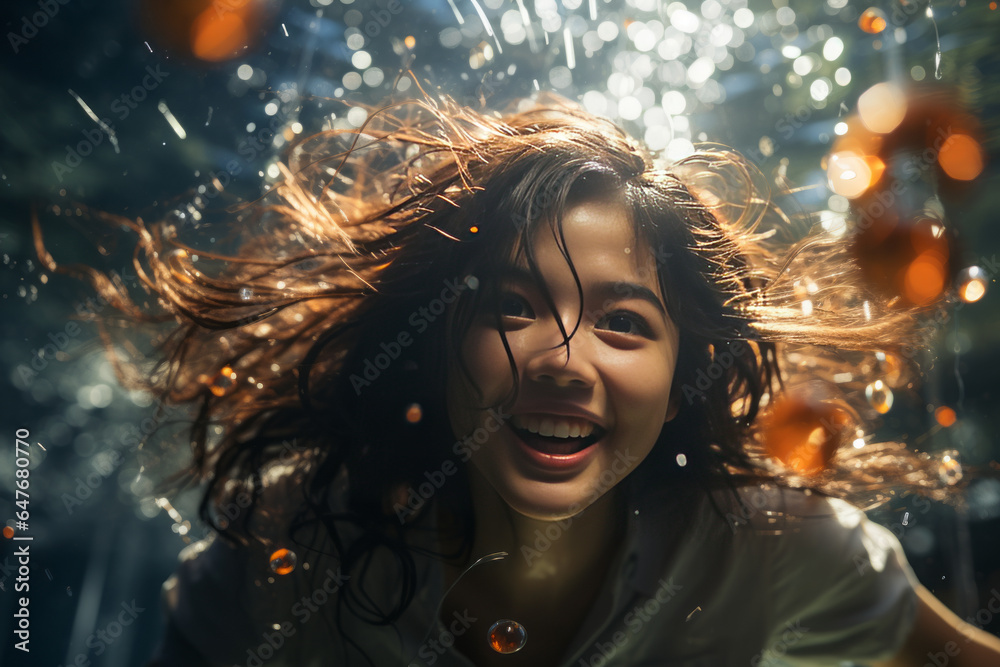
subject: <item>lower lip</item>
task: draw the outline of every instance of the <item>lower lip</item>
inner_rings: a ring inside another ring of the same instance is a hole
[[[579,451],[569,455],[553,455],[542,452],[529,446],[511,429],[521,450],[525,453],[530,460],[540,467],[550,470],[556,470],[561,471],[583,466],[596,455],[600,441],[596,442],[589,446]]]

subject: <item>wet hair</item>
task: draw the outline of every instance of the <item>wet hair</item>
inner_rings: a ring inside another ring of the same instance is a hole
[[[448,421],[445,391],[449,364],[463,365],[454,351],[479,312],[495,314],[517,387],[517,371],[499,319],[498,291],[504,270],[515,260],[529,267],[550,307],[555,307],[535,263],[532,242],[538,232],[555,234],[565,250],[561,224],[564,211],[580,202],[613,199],[623,205],[640,246],[653,253],[667,313],[681,332],[672,395],[680,414],[665,426],[651,454],[624,483],[641,485],[688,484],[709,488],[752,482],[798,486],[870,505],[901,486],[940,499],[947,493],[932,460],[897,443],[876,443],[865,429],[872,412],[862,391],[894,359],[896,380],[906,383],[913,372],[907,350],[919,348],[927,333],[914,325],[923,311],[888,301],[864,287],[843,238],[820,228],[810,216],[787,217],[776,207],[765,179],[736,153],[711,146],[671,165],[660,162],[614,124],[558,97],[522,101],[506,113],[477,112],[444,98],[426,98],[374,110],[363,127],[329,130],[303,140],[287,153],[280,181],[263,199],[233,210],[231,252],[199,249],[185,243],[185,224],[176,217],[153,224],[120,219],[139,235],[135,270],[161,307],[155,315],[137,306],[123,289],[95,271],[82,270],[99,291],[134,321],[173,318],[177,324],[159,344],[159,362],[146,376],[119,362],[124,379],[155,392],[166,405],[192,405],[190,466],[165,482],[174,486],[205,482],[201,516],[228,540],[254,539],[249,510],[230,521],[218,509],[244,492],[256,501],[275,477],[290,478],[302,510],[289,530],[293,538],[305,526],[323,525],[345,567],[365,569],[378,549],[395,554],[404,584],[395,608],[384,610],[367,600],[362,585],[348,588],[343,603],[373,623],[391,623],[406,609],[418,585],[406,533],[425,527],[426,504],[406,505],[425,475],[462,452]],[[760,413],[778,400],[783,386],[795,386],[818,402],[838,405],[838,423],[826,436],[840,445],[864,436],[866,447],[839,446],[822,470],[809,475],[768,457]],[[466,547],[475,528],[467,504],[467,482],[461,470],[434,496],[451,509]],[[565,342],[598,313],[586,313],[581,292],[579,320],[563,333]],[[56,265],[39,243],[39,253],[52,270]]]

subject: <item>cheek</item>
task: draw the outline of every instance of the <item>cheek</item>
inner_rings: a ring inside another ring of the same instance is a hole
[[[460,438],[474,430],[486,416],[483,410],[498,404],[508,395],[512,385],[511,368],[499,335],[495,329],[473,325],[460,349],[467,373],[466,375],[454,360],[450,366],[447,389],[449,418],[455,435]]]
[[[674,363],[666,363],[664,356],[652,355],[650,357],[632,358],[629,363],[620,365],[615,375],[615,386],[609,393],[617,398],[617,412],[638,428],[658,435],[667,414],[674,369]]]
[[[499,333],[494,329],[475,325],[470,331],[462,348],[463,356],[470,375],[482,393],[481,398],[490,406],[500,399],[510,388],[512,381],[510,364]]]
[[[616,367],[616,383],[621,393],[633,400],[647,404],[661,398],[665,401],[671,387],[675,366],[674,360],[664,354],[652,353],[651,354],[637,355],[625,358]]]

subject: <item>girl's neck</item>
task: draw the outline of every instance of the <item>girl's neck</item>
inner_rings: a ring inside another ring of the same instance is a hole
[[[476,664],[484,667],[500,664],[555,664],[568,652],[572,640],[594,606],[611,567],[624,542],[624,508],[614,488],[579,514],[560,521],[543,521],[526,517],[512,510],[483,477],[470,469],[469,482],[475,525],[472,545],[463,558],[446,564],[444,585],[449,592],[442,602],[441,621],[449,620],[458,612],[478,619],[473,628],[455,640],[456,649]],[[500,619],[513,619],[527,629],[531,638],[518,660],[496,654],[484,640],[492,622]],[[509,556],[470,568],[480,557],[502,551]]]
[[[625,522],[622,518],[625,512],[619,488],[612,489],[579,514],[557,521],[540,520],[527,517],[511,509],[486,480],[474,470],[470,469],[470,489],[474,511],[475,532],[468,564],[484,555],[501,551],[509,553],[502,569],[516,587],[520,584],[551,592],[580,585],[580,578],[596,577],[598,581],[603,580],[609,566],[623,544]]]

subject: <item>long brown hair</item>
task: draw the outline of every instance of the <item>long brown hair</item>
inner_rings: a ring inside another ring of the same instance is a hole
[[[926,333],[915,325],[922,312],[889,303],[863,286],[842,238],[813,227],[811,216],[783,216],[759,173],[731,151],[711,146],[673,165],[664,165],[610,122],[554,96],[524,101],[507,114],[476,112],[444,98],[426,98],[375,110],[361,129],[325,131],[304,140],[288,152],[280,183],[262,200],[233,210],[231,252],[208,251],[187,245],[178,219],[153,223],[116,219],[139,234],[135,270],[161,307],[153,315],[100,273],[85,268],[57,267],[83,275],[128,317],[138,321],[176,320],[151,373],[118,364],[125,381],[155,392],[166,405],[192,405],[191,464],[168,483],[206,482],[201,516],[226,538],[250,539],[247,511],[231,522],[217,508],[244,493],[256,499],[277,469],[301,481],[302,522],[323,522],[348,566],[381,545],[397,550],[410,583],[398,609],[382,614],[362,608],[376,623],[393,621],[412,598],[412,564],[406,558],[405,530],[420,523],[420,511],[403,515],[397,509],[428,472],[461,452],[447,422],[444,377],[453,350],[480,309],[496,309],[497,278],[510,258],[521,252],[538,278],[530,241],[540,224],[559,230],[564,209],[581,198],[618,197],[624,202],[637,235],[655,255],[667,311],[682,333],[673,391],[682,409],[666,427],[634,483],[660,484],[671,478],[708,487],[751,480],[804,487],[866,503],[902,486],[942,499],[946,494],[933,461],[893,442],[838,447],[825,469],[808,475],[767,457],[766,438],[757,415],[777,400],[783,385],[809,386],[819,399],[841,406],[831,437],[839,444],[861,438],[871,411],[860,394],[888,354],[908,368],[902,345],[918,346]],[[441,490],[440,499],[461,509],[466,489],[462,472]],[[345,519],[360,528],[364,538],[347,545],[336,526]],[[331,514],[330,507],[346,481],[346,511]],[[53,271],[57,265],[38,241],[39,254]],[[465,513],[465,537],[475,529]]]

